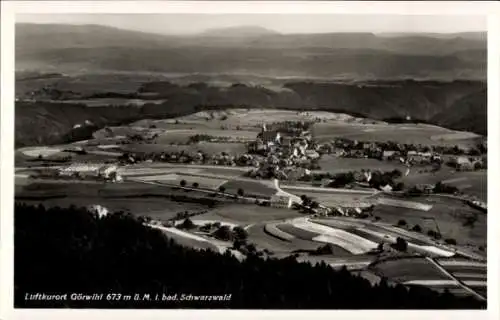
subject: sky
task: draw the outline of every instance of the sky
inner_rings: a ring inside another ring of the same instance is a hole
[[[164,34],[174,34],[183,35],[200,33],[208,29],[244,26],[259,26],[282,33],[309,33],[350,32],[392,33],[394,32],[445,33],[487,31],[487,22],[485,16],[455,15],[436,15],[432,16],[420,15],[359,15],[345,14],[341,15],[323,14],[170,14],[24,14],[16,16],[16,22],[33,23],[88,24],[96,24],[132,30]]]

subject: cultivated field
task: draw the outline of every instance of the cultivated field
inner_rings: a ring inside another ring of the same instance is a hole
[[[304,255],[297,258],[297,261],[310,263],[314,265],[318,263],[325,263],[329,265],[333,268],[338,269],[345,267],[349,270],[356,272],[364,270],[372,263],[376,256],[370,255],[358,255],[342,256],[326,255],[316,256],[308,255]],[[372,273],[371,275],[372,281],[375,278],[380,278]]]
[[[444,238],[452,238],[456,240],[459,245],[485,246],[486,242],[486,215],[458,200],[434,197],[428,197],[424,198],[417,198],[418,201],[432,204],[432,209],[425,211],[407,208],[400,208],[381,204],[375,206],[373,214],[381,218],[381,221],[391,224],[396,224],[401,220],[405,220],[409,228],[411,228],[416,225],[420,225],[424,234],[431,230],[436,231],[436,222]],[[467,219],[475,216],[477,219],[473,226],[463,226]],[[429,218],[435,219],[435,221]]]
[[[200,151],[208,155],[220,154],[223,152],[233,155],[242,154],[248,152],[245,143],[223,143],[201,142],[196,144],[184,145],[175,145],[155,143],[147,144],[136,144],[138,143],[123,145],[120,146],[120,150],[126,152],[139,153],[162,152],[181,152],[183,151],[189,154],[194,154]]]
[[[362,207],[369,206],[373,201],[370,197],[370,193],[354,192],[356,191],[348,192],[337,192],[333,190],[326,188],[322,190],[318,188],[316,189],[300,189],[292,188],[283,185],[279,187],[284,191],[294,194],[298,196],[305,195],[309,197],[323,205],[330,207],[338,206],[347,207]]]
[[[338,229],[315,223],[306,219],[294,219],[289,223],[290,227],[278,225],[277,227],[281,230],[299,238],[311,240],[318,242],[328,243],[340,247],[353,254],[361,254],[366,253],[376,248],[378,244],[367,239],[345,231],[341,229]]]
[[[178,212],[197,212],[208,209],[207,207],[196,203],[183,203],[172,201],[168,199],[162,199],[147,197],[141,199],[113,198],[91,197],[84,197],[68,196],[70,197],[59,198],[37,199],[15,199],[19,202],[33,204],[42,204],[47,207],[69,207],[72,205],[79,207],[85,207],[98,204],[106,208],[111,212],[129,212],[135,215],[146,216],[159,221],[165,221],[175,217]]]
[[[221,248],[207,239],[172,227],[170,228],[160,226],[150,225],[151,227],[162,231],[167,237],[172,239],[180,245],[197,249],[209,249],[218,252],[225,248]]]
[[[196,182],[199,188],[213,190],[217,190],[219,186],[225,184],[228,180],[221,179],[202,177],[186,175],[171,173],[172,174],[155,175],[151,175],[138,177],[134,177],[135,180],[147,182],[156,182],[160,183],[169,184],[180,185],[181,181],[186,181],[186,187],[193,187]]]
[[[64,103],[79,104],[83,104],[89,107],[95,107],[116,106],[121,106],[140,107],[146,104],[161,104],[167,100],[149,100],[137,99],[115,98],[93,98],[95,99],[75,100],[64,100],[60,102]]]
[[[364,158],[348,158],[336,157],[332,155],[323,155],[319,161],[321,169],[320,171],[326,171],[332,173],[337,173],[353,171],[369,170],[374,171],[378,170],[383,172],[390,171],[397,169],[404,173],[406,169],[406,167],[398,161],[382,161],[374,159]]]
[[[406,144],[439,145],[443,145],[467,147],[474,145],[478,136],[473,134],[459,132],[435,126],[422,124],[368,124],[333,122],[328,122],[324,123],[318,123],[314,125],[313,132],[314,137],[320,142],[326,142],[339,137],[349,138],[353,140],[368,141],[393,141]]]
[[[63,150],[59,147],[47,147],[43,146],[41,147],[30,147],[18,149],[18,151],[19,151],[26,156],[31,157],[38,157],[40,154],[43,158],[44,157],[50,156],[58,154]]]
[[[438,263],[455,277],[459,280],[465,282],[471,281],[486,282],[487,278],[487,266],[486,262],[479,262],[462,259],[455,259],[437,259]],[[486,286],[485,282],[483,286]]]
[[[487,201],[487,171],[485,170],[470,172],[456,172],[444,167],[441,170],[435,173],[431,173],[411,174],[406,177],[402,177],[402,181],[406,186],[410,187],[417,184],[433,183],[442,182],[458,188],[458,189],[466,194],[475,196],[484,201]]]
[[[201,175],[215,175],[224,178],[239,177],[249,170],[249,168],[243,167],[222,167],[198,165],[183,165],[163,163],[141,163],[139,164],[120,167],[119,171],[122,175],[127,176],[153,175],[160,174],[167,174],[171,173]]]
[[[297,212],[292,210],[279,208],[267,207],[262,207],[251,204],[223,204],[211,210],[207,213],[199,217],[201,219],[226,221],[248,225],[254,223],[258,223],[266,221],[271,221],[282,220],[302,216]]]
[[[369,270],[373,270],[377,274],[388,278],[391,280],[403,283],[411,281],[432,280],[454,280],[449,277],[433,264],[424,258],[401,258],[399,259],[393,259],[379,262],[371,266]]]
[[[423,203],[414,201],[410,201],[398,199],[393,199],[384,197],[380,197],[376,200],[378,204],[383,205],[401,208],[404,209],[411,209],[423,211],[428,211],[432,209],[432,204]]]
[[[259,223],[249,227],[247,230],[249,235],[249,242],[254,243],[259,250],[267,249],[274,253],[284,257],[294,252],[302,250],[314,250],[321,246],[321,243],[310,241],[294,238],[287,241],[282,240],[268,233],[264,229],[264,224]]]
[[[240,188],[244,191],[244,195],[248,196],[269,197],[269,198],[278,191],[273,187],[267,183],[262,182],[258,181],[244,180],[246,181],[238,180],[233,180],[221,185],[225,188],[225,192],[230,193],[236,194]]]
[[[163,132],[156,140],[157,143],[162,144],[176,143],[187,142],[189,138],[197,134],[202,134],[211,136],[216,137],[227,137],[233,139],[241,139],[242,141],[246,141],[255,140],[257,134],[253,131],[235,130],[199,129],[194,128],[192,129],[168,130]]]
[[[56,206],[69,207],[70,205],[85,206],[99,204],[111,211],[125,211],[140,215],[147,215],[158,220],[165,220],[174,217],[176,213],[186,211],[190,212],[208,209],[206,205],[184,201],[180,202],[171,200],[169,196],[176,195],[185,195],[184,191],[177,191],[170,188],[141,183],[125,182],[119,184],[99,183],[90,183],[70,182],[64,183],[56,182],[52,183],[42,182],[35,182],[21,186],[16,186],[16,201],[31,203],[42,203],[47,206]],[[204,196],[204,194],[198,194],[193,191],[188,194],[191,196]]]

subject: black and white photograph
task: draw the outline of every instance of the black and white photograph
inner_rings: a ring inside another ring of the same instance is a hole
[[[487,15],[416,14],[258,13],[19,13],[14,16],[14,78],[12,171],[13,309],[187,309],[294,310],[486,310],[490,304],[487,269],[488,205],[488,19]]]

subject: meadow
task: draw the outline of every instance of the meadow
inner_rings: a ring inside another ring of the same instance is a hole
[[[243,224],[245,225],[267,221],[283,220],[302,216],[297,211],[281,208],[265,207],[261,207],[251,204],[225,204],[216,207],[200,217],[200,219],[216,220],[220,220]]]
[[[418,201],[432,204],[432,209],[425,211],[408,208],[400,208],[392,206],[380,204],[374,207],[373,215],[379,217],[381,221],[390,224],[396,224],[401,220],[405,220],[408,229],[418,224],[422,229],[422,233],[426,234],[430,230],[436,231],[436,222],[444,239],[449,238],[455,239],[459,245],[471,245],[475,247],[485,246],[486,242],[486,233],[487,229],[486,224],[487,220],[486,215],[469,206],[461,201],[452,199],[432,196],[434,197],[417,198]],[[465,222],[472,217],[476,217],[477,219],[473,226],[464,226]]]
[[[245,196],[255,196],[260,197],[269,198],[277,192],[275,188],[267,184],[258,181],[244,180],[232,180],[222,185],[227,193],[237,194],[238,190],[241,189],[243,190]]]
[[[259,223],[251,226],[247,229],[249,236],[249,241],[256,245],[257,249],[262,250],[266,249],[269,250],[278,256],[283,257],[287,256],[297,251],[304,250],[315,250],[323,244],[316,242],[310,241],[294,238],[287,241],[282,240],[270,234],[265,231],[265,224]]]
[[[484,201],[487,201],[487,171],[483,170],[470,172],[458,172],[445,167],[443,167],[440,171],[433,173],[428,173],[410,174],[407,176],[400,179],[407,187],[410,187],[419,184],[433,184],[440,182],[456,187],[465,194],[474,196]]]
[[[305,195],[310,198],[319,203],[328,207],[340,206],[345,207],[363,207],[369,205],[374,201],[370,197],[371,193],[353,192],[336,192],[327,188],[323,190],[316,189],[316,190],[303,189],[299,189],[282,186],[281,187],[282,190],[299,196]]]
[[[379,262],[371,266],[370,269],[374,271],[378,275],[386,277],[394,281],[401,282],[405,282],[417,280],[451,280],[451,278],[449,277],[430,262],[424,258],[401,258],[399,259],[391,259]]]
[[[459,132],[436,126],[421,124],[367,124],[335,122],[322,122],[314,125],[313,130],[313,136],[320,142],[327,142],[339,137],[362,141],[394,141],[398,143],[407,144],[438,145],[466,147],[475,146],[478,136],[474,134]]]
[[[167,130],[160,134],[158,138],[155,139],[156,143],[160,144],[179,143],[187,143],[190,137],[197,135],[206,135],[217,138],[218,137],[234,139],[239,139],[243,141],[251,141],[256,139],[257,133],[253,131],[235,130],[206,129],[200,129],[195,128],[191,129]]]
[[[133,143],[119,146],[121,151],[133,153],[141,153],[180,152],[184,151],[189,154],[194,154],[200,151],[210,156],[220,154],[225,151],[227,154],[236,155],[246,153],[247,149],[245,143],[221,143],[203,142],[186,145],[174,145],[156,142],[145,144]]]
[[[148,100],[138,99],[116,98],[92,98],[94,99],[70,100],[65,100],[61,101],[62,103],[79,104],[83,104],[89,107],[96,107],[117,106],[121,106],[140,107],[146,104],[161,104],[167,100]]]
[[[318,163],[320,167],[320,171],[324,171],[332,173],[338,173],[354,171],[369,170],[374,171],[378,170],[383,172],[392,171],[397,169],[404,173],[407,167],[402,164],[398,161],[381,161],[376,159],[366,158],[348,158],[338,157],[331,155],[323,155],[320,159]]]
[[[218,190],[219,187],[227,182],[227,180],[222,179],[202,177],[196,176],[185,175],[172,173],[160,175],[152,175],[137,177],[132,178],[139,181],[150,182],[155,182],[173,185],[180,185],[181,181],[185,181],[187,187],[194,187],[194,183],[198,185],[196,186],[202,189],[214,190]]]

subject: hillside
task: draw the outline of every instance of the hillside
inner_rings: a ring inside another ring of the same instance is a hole
[[[51,72],[107,71],[149,71],[169,73],[242,73],[281,77],[286,76],[363,79],[395,78],[410,77],[417,78],[454,79],[459,78],[486,79],[486,41],[480,38],[464,37],[441,38],[423,35],[379,36],[369,33],[284,34],[255,27],[246,27],[210,30],[202,34],[191,36],[169,36],[130,31],[94,25],[77,26],[16,24],[16,70],[35,70]]]
[[[473,131],[487,136],[487,94],[485,89],[481,91],[472,93],[461,98],[454,102],[447,108],[431,118],[431,122],[439,122],[442,126],[452,128],[460,128],[466,131]]]
[[[146,82],[128,93],[120,93],[107,89],[91,91],[87,88],[88,83],[76,81],[81,78],[64,77],[59,79],[48,78],[52,87],[36,94],[37,103],[17,101],[16,106],[16,145],[21,146],[64,142],[74,125],[89,120],[100,127],[116,123],[125,123],[147,118],[168,118],[209,109],[247,108],[275,108],[293,110],[320,110],[345,113],[375,119],[397,121],[406,117],[458,130],[466,130],[486,135],[487,123],[486,86],[483,82],[467,81],[441,82],[433,81],[378,81],[347,83],[322,82],[288,82],[279,90],[274,90],[261,86],[254,86],[236,83],[228,87],[217,87],[201,83],[186,85],[181,85],[166,81]],[[114,106],[88,107],[66,103],[72,101],[72,97],[82,103],[87,99],[94,99],[98,97],[147,99],[145,105],[141,107]],[[38,79],[30,83],[23,81],[21,86],[28,90],[40,84]],[[91,77],[100,83],[100,88],[106,88],[104,78]],[[147,103],[151,96],[155,99],[161,99],[165,101],[158,104]],[[19,96],[23,99],[23,93],[18,91]],[[82,97],[82,91],[87,93]]]
[[[448,292],[440,294],[425,288],[389,285],[385,279],[378,284],[373,285],[366,279],[350,274],[346,269],[336,270],[324,263],[313,265],[306,263],[298,263],[295,258],[262,258],[255,254],[249,254],[241,263],[230,254],[220,254],[210,250],[196,251],[182,246],[156,229],[145,227],[144,219],[122,213],[110,214],[101,217],[82,208],[46,208],[41,205],[36,207],[17,203],[15,207],[15,246],[14,305],[18,308],[148,308],[167,309],[171,308],[254,309],[484,309],[486,304],[471,297],[455,297]],[[114,301],[107,299],[80,300],[72,299],[45,301],[26,299],[26,295],[39,292],[53,294],[79,293],[90,295],[97,293],[118,293],[122,295],[148,294],[151,299],[121,299]],[[191,301],[182,299],[180,294],[205,295],[231,295],[231,299],[220,301]],[[156,293],[168,295],[178,294],[179,300],[163,301],[154,298]]]
[[[259,37],[263,36],[276,35],[280,33],[262,27],[256,26],[241,26],[239,27],[219,28],[215,28],[207,30],[200,34],[204,36],[215,37]]]

